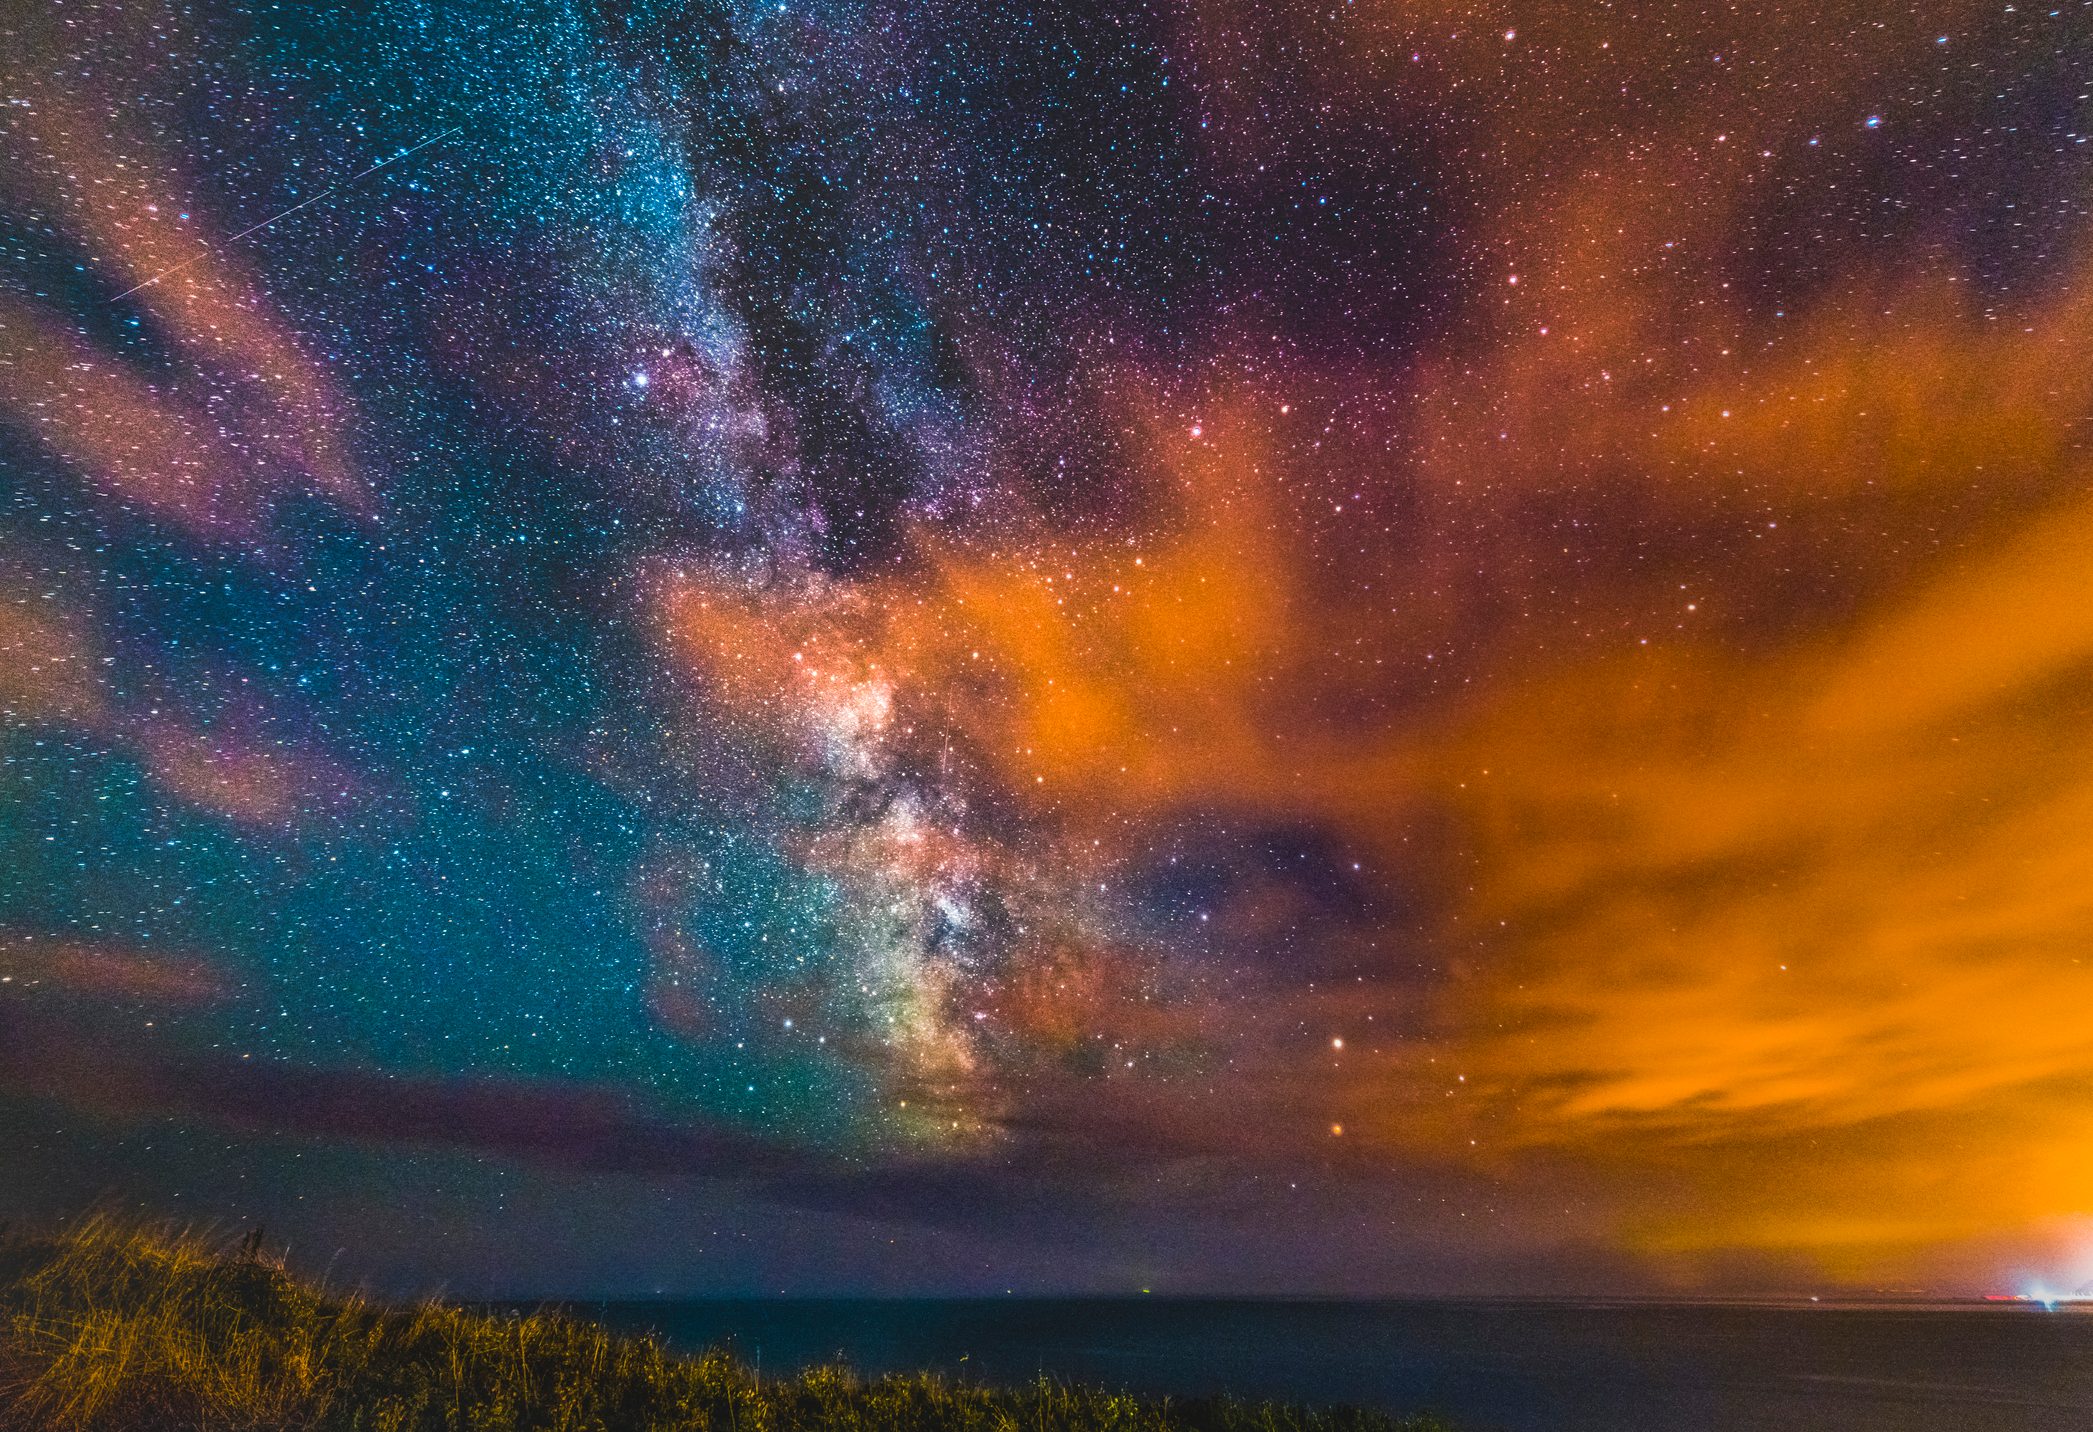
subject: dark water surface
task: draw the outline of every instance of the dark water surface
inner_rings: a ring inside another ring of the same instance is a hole
[[[769,1374],[839,1357],[868,1372],[936,1368],[974,1381],[1015,1382],[1046,1374],[1151,1393],[1190,1396],[1226,1391],[1248,1397],[1439,1411],[1473,1432],[1815,1432],[2089,1432],[2093,1427],[2093,1314],[2020,1307],[1711,1305],[1450,1301],[1361,1302],[1149,1300],[738,1301],[613,1304],[580,1310],[622,1329],[654,1329],[682,1348],[730,1343]]]

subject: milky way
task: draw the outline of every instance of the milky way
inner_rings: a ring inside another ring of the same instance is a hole
[[[114,1205],[268,1223],[388,1280],[503,1289],[1967,1287],[2093,1276],[2093,966],[2093,463],[2093,8],[1931,2],[1913,7],[1380,3],[1127,6],[581,3],[257,7],[72,2],[16,12],[0,48],[0,1157],[16,1168],[0,1216]]]

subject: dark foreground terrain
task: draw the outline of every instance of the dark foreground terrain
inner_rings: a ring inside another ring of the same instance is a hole
[[[562,1432],[720,1429],[724,1432],[1269,1432],[1444,1432],[1436,1421],[1345,1410],[1323,1411],[1222,1399],[1174,1403],[1040,1378],[1003,1390],[917,1373],[865,1379],[831,1365],[765,1380],[724,1352],[677,1355],[652,1335],[621,1335],[566,1315],[496,1315],[437,1303],[399,1308],[324,1290],[297,1279],[251,1244],[231,1246],[99,1220],[52,1239],[13,1239],[0,1246],[0,1427],[120,1432],[238,1429],[558,1429]]]

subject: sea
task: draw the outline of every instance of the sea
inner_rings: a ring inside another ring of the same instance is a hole
[[[934,1369],[959,1379],[1006,1385],[1044,1375],[1163,1396],[1220,1395],[1440,1413],[1464,1432],[2076,1432],[2093,1430],[2093,1313],[2025,1305],[1470,1301],[1139,1300],[714,1301],[593,1304],[573,1309],[623,1330],[652,1330],[682,1349],[729,1345],[767,1375],[840,1359],[867,1373]]]

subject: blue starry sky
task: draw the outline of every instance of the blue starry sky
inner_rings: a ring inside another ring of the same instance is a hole
[[[2077,732],[2093,640],[2083,623],[2091,19],[2085,7],[1447,4],[383,3],[353,6],[69,0],[0,22],[0,1153],[17,1170],[0,1215],[54,1219],[91,1204],[271,1225],[391,1284],[509,1291],[1405,1290],[1976,1284],[2083,1259],[2077,1044],[2001,1037],[2086,993]],[[1968,1172],[1936,1178],[1923,1150],[1966,1137]]]

